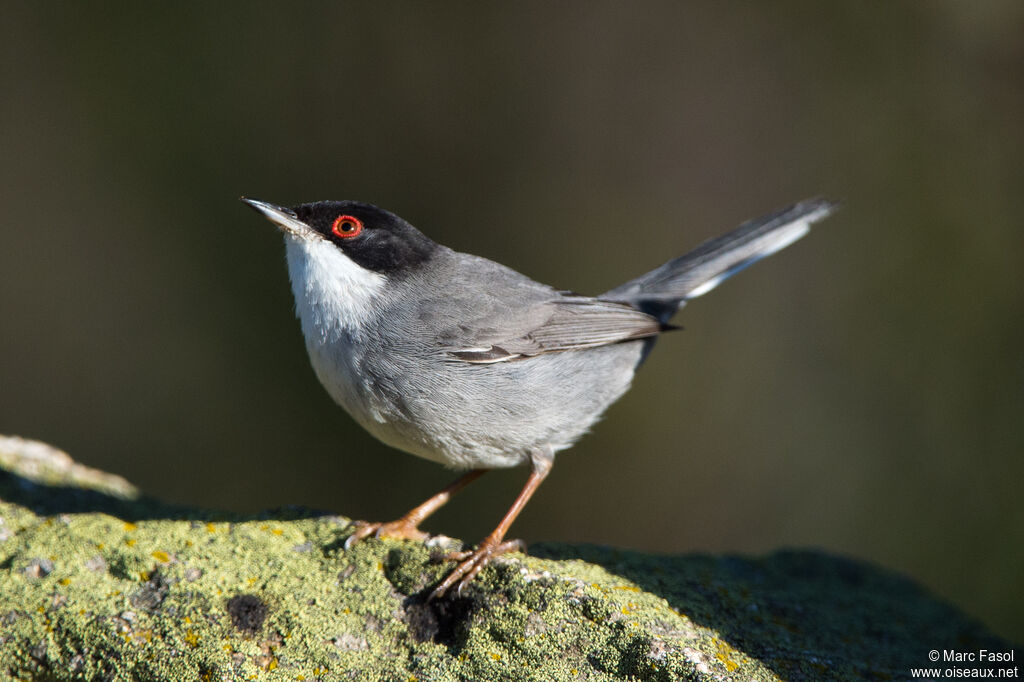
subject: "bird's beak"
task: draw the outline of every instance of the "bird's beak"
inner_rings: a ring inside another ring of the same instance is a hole
[[[319,235],[305,223],[298,219],[294,212],[289,209],[266,202],[241,196],[242,201],[256,210],[286,233],[299,238],[306,239]]]

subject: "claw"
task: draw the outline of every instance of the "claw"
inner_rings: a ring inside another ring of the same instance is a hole
[[[448,555],[444,559],[459,561],[459,563],[440,585],[431,592],[428,600],[433,600],[442,597],[457,583],[456,594],[461,597],[463,590],[493,558],[514,551],[525,552],[527,546],[520,540],[512,540],[501,542],[489,542],[485,540],[476,550],[452,553]]]

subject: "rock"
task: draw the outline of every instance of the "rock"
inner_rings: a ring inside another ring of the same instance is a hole
[[[444,550],[413,542],[370,540],[346,552],[342,546],[351,526],[349,519],[293,508],[246,516],[168,506],[143,496],[121,479],[74,464],[64,453],[25,441],[0,441],[0,658],[0,676],[15,679],[75,680],[502,680],[737,680],[904,679],[913,667],[930,667],[929,650],[1010,651],[1012,647],[903,577],[865,563],[811,551],[783,551],[761,558],[698,555],[662,557],[600,547],[547,544],[534,547],[532,556],[513,555],[494,562],[465,593],[429,603],[423,597],[449,567],[437,558]]]

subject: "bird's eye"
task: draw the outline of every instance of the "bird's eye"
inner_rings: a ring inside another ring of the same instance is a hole
[[[332,230],[333,234],[340,238],[347,239],[352,238],[360,234],[363,229],[363,223],[356,217],[349,215],[341,215],[336,218],[332,225]]]

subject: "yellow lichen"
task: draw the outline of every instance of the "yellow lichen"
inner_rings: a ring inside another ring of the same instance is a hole
[[[716,649],[715,657],[723,664],[728,672],[732,672],[740,666],[733,660],[733,656],[737,654],[736,650],[717,637],[713,639],[713,643]]]

